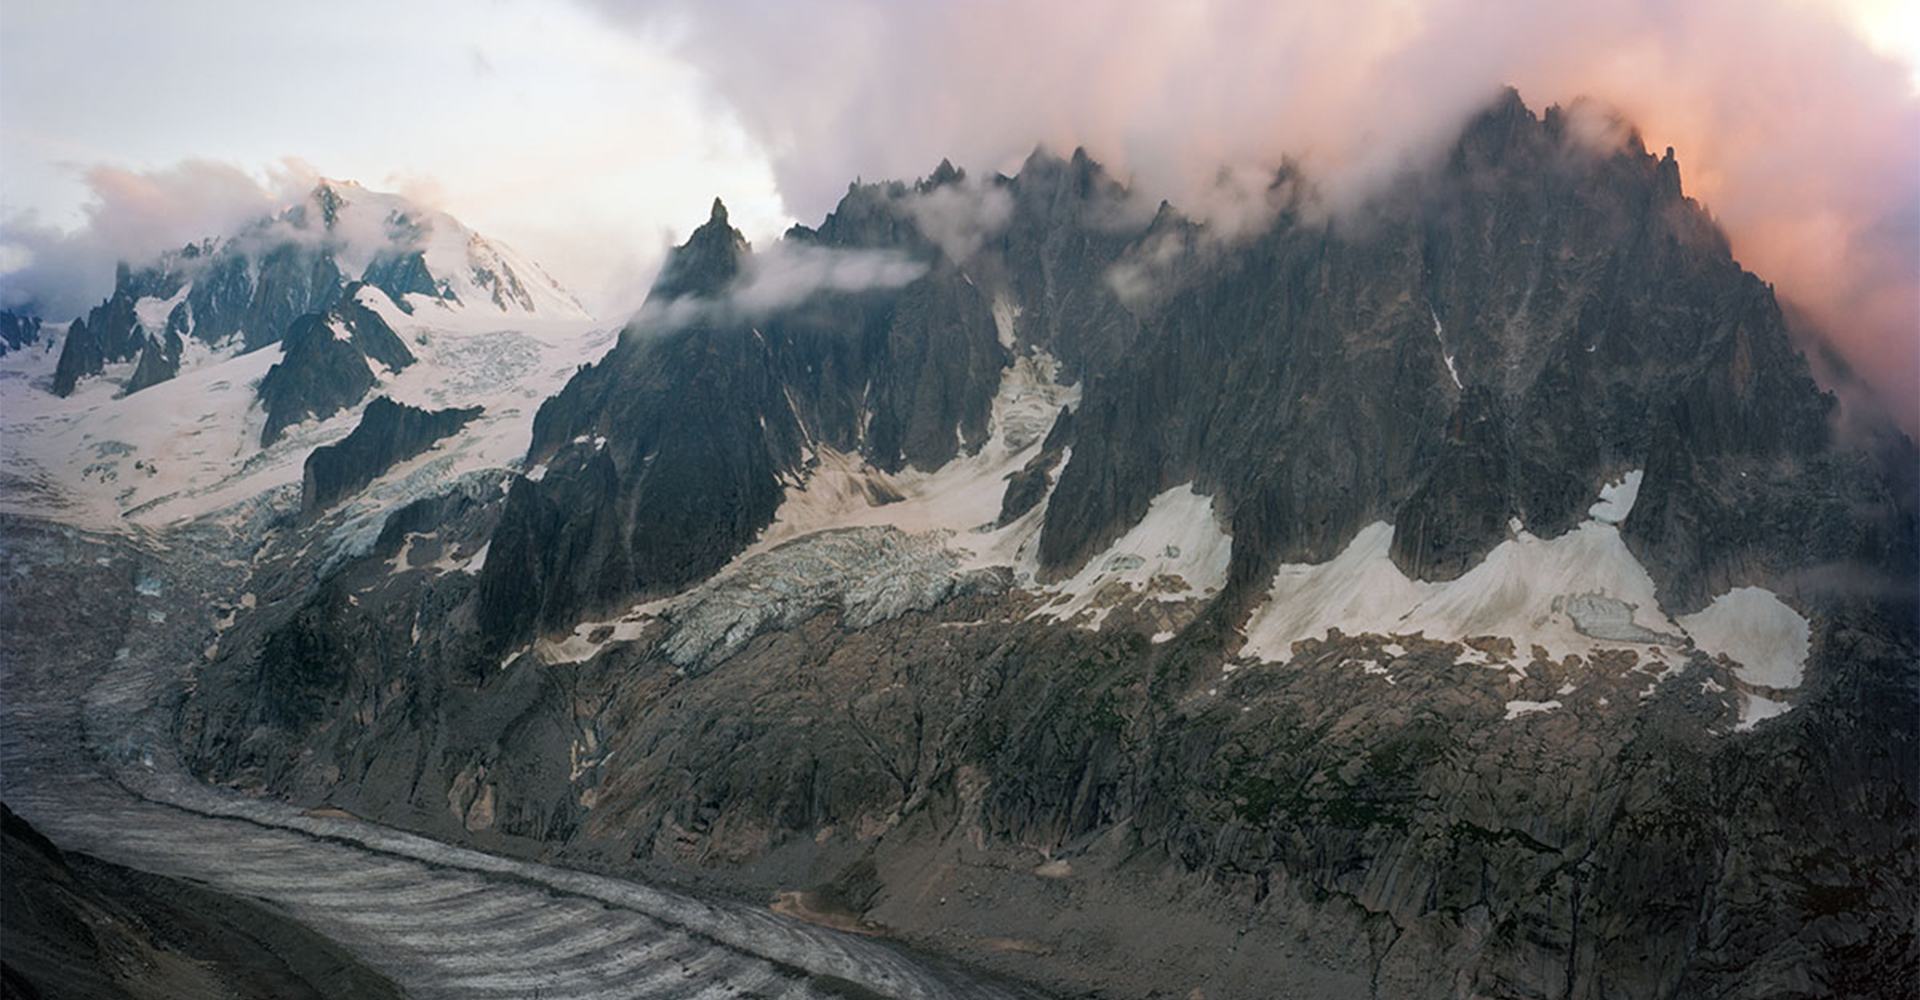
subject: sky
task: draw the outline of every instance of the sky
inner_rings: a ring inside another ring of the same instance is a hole
[[[706,97],[695,67],[631,32],[613,29],[595,10],[563,3],[425,0],[405,2],[103,3],[96,0],[0,1],[0,244],[30,226],[68,231],[88,223],[87,206],[105,194],[122,213],[118,225],[150,252],[204,234],[199,219],[226,222],[218,190],[238,194],[237,180],[248,177],[271,193],[317,174],[413,195],[535,258],[592,307],[618,308],[655,267],[665,246],[705,219],[713,196],[724,195],[738,223],[756,233],[776,234],[788,223],[767,162],[728,112]],[[170,213],[161,200],[187,203]]]
[[[627,0],[178,3],[0,1],[0,291],[35,288],[66,310],[106,291],[113,256],[142,256],[214,231],[324,174],[414,196],[531,255],[603,317],[633,309],[667,246],[705,219],[713,196],[725,198],[734,223],[761,246],[794,221],[817,222],[852,179],[923,176],[944,156],[975,170],[1012,169],[1033,146],[1086,147],[1145,191],[1209,218],[1239,210],[1217,183],[1223,170],[1268,169],[1284,155],[1303,162],[1336,203],[1357,201],[1439,146],[1500,84],[1515,84],[1534,109],[1590,95],[1622,110],[1656,148],[1675,145],[1687,186],[1727,229],[1737,255],[1829,330],[1842,355],[1919,426],[1920,331],[1920,5],[1889,0],[1531,0],[1344,0],[1339,4],[1261,0],[952,0]]]

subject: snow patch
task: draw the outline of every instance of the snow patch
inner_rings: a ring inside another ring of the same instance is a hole
[[[1506,702],[1504,720],[1510,721],[1525,715],[1552,711],[1563,707],[1558,700],[1540,701],[1515,700]]]
[[[1552,655],[1585,654],[1604,646],[1636,646],[1679,631],[1658,608],[1653,581],[1613,526],[1590,521],[1555,539],[1540,539],[1523,530],[1495,547],[1482,562],[1453,582],[1421,582],[1405,577],[1389,556],[1394,527],[1381,521],[1367,526],[1329,563],[1281,565],[1266,600],[1247,623],[1247,654],[1275,662],[1290,659],[1294,642],[1324,636],[1334,627],[1346,634],[1422,635],[1442,641],[1481,636],[1508,637],[1523,652],[1538,644]],[[1597,606],[1622,614],[1634,639],[1614,627],[1594,635],[1572,612]],[[1487,662],[1486,654],[1468,648],[1455,662]]]
[[[803,483],[790,484],[772,525],[734,564],[807,534],[850,527],[888,526],[910,534],[941,532],[965,570],[1003,564],[1030,578],[1036,567],[1040,507],[1005,527],[995,528],[1008,477],[1022,468],[1038,449],[1061,408],[1078,405],[1080,389],[1057,382],[1059,363],[1043,351],[1017,357],[1002,374],[1001,384],[992,405],[988,440],[974,455],[963,454],[935,471],[911,469],[889,474],[874,468],[858,456],[821,446],[814,452],[814,463]]]
[[[995,295],[992,305],[992,313],[996,328],[997,337],[1002,346],[1010,350],[1015,349],[1017,343],[1016,322],[1022,311],[1006,294]]]
[[[1156,495],[1142,519],[1105,551],[1092,558],[1076,575],[1047,589],[1068,598],[1050,604],[1040,612],[1058,620],[1072,620],[1091,610],[1090,619],[1083,623],[1096,630],[1107,615],[1116,584],[1128,591],[1152,590],[1159,600],[1183,600],[1215,594],[1225,582],[1231,554],[1231,536],[1222,530],[1211,497],[1195,492],[1190,482]]]
[[[169,318],[175,308],[185,301],[192,287],[190,283],[182,286],[172,297],[165,299],[152,296],[143,297],[137,300],[134,306],[136,320],[145,332],[156,336],[164,333]]]
[[[773,523],[748,548],[707,581],[679,595],[657,602],[647,614],[669,622],[662,651],[683,669],[697,669],[726,659],[763,631],[791,626],[829,607],[839,607],[849,627],[860,627],[915,610],[927,610],[962,589],[1031,580],[1038,564],[1035,550],[1045,504],[1003,526],[995,527],[1008,477],[1034,457],[1060,408],[1078,404],[1079,388],[1058,383],[1058,363],[1044,351],[1017,356],[1004,372],[992,406],[988,441],[972,454],[963,454],[936,470],[907,469],[893,474],[874,468],[857,455],[818,445],[801,481],[788,483]],[[548,650],[549,658],[589,654],[570,638]]]
[[[1464,388],[1456,367],[1453,353],[1448,350],[1445,339],[1442,324],[1435,310],[1430,307],[1434,333],[1439,344],[1444,362],[1451,378],[1457,388]]]
[[[1680,617],[1679,623],[1703,652],[1728,658],[1735,664],[1734,672],[1740,681],[1775,692],[1798,688],[1804,680],[1805,665],[1810,654],[1810,626],[1806,619],[1768,590],[1752,586],[1735,588],[1721,595],[1699,613]],[[1758,693],[1742,692],[1741,729],[1749,729],[1760,720],[1785,713],[1790,705]]]
[[[1645,471],[1636,469],[1625,473],[1622,479],[1605,484],[1601,489],[1599,501],[1589,507],[1589,514],[1593,519],[1605,524],[1618,524],[1624,521],[1634,506]]]

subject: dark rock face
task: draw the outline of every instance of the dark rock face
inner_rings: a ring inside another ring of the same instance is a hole
[[[60,396],[70,395],[81,377],[102,371],[106,360],[100,341],[94,336],[83,318],[76,317],[69,326],[56,367],[53,390]]]
[[[314,252],[298,244],[288,244],[268,253],[260,263],[254,293],[240,322],[245,349],[252,350],[277,342],[291,332],[291,326],[297,318],[328,308],[349,294],[343,287],[345,280],[329,252]]]
[[[771,519],[781,496],[777,476],[797,464],[802,430],[784,403],[766,341],[749,331],[686,331],[619,357],[634,341],[626,341],[600,366],[623,365],[618,395],[598,399],[593,423],[563,438],[551,423],[583,388],[595,388],[584,377],[542,408],[536,421],[535,448],[547,448],[549,470],[541,481],[517,480],[510,490],[480,584],[480,617],[503,636],[560,624],[570,615],[634,592],[668,591],[698,580],[719,568]],[[605,445],[577,437],[603,435]]]
[[[135,360],[145,349],[152,335],[141,325],[135,306],[143,298],[171,299],[183,284],[181,274],[165,264],[135,271],[123,263],[117,268],[114,292],[106,301],[92,309],[84,319],[76,319],[69,329],[55,373],[53,390],[60,396],[70,395],[81,378],[102,373],[106,364]]]
[[[636,322],[606,359],[582,372],[537,414],[529,459],[548,465],[543,480],[517,482],[510,492],[480,585],[480,621],[500,641],[560,624],[624,596],[675,590],[712,573],[745,547],[772,518],[782,495],[781,481],[801,474],[807,450],[827,447],[863,455],[880,468],[936,467],[985,440],[990,403],[1008,353],[998,342],[988,298],[952,261],[933,261],[924,276],[898,289],[821,293],[786,311],[760,318],[733,314],[724,297],[750,261],[748,248],[717,202],[711,219],[671,256],[649,298],[649,308],[695,304],[695,322],[661,331]],[[791,234],[793,240],[828,249],[860,248],[862,235],[836,212],[819,231]]]
[[[1047,511],[1041,559],[1057,573],[1073,570],[1137,520],[1154,493],[1190,479],[1232,512],[1233,582],[1262,587],[1274,562],[1325,560],[1372,519],[1410,526],[1394,552],[1403,570],[1428,579],[1458,576],[1498,541],[1510,516],[1549,537],[1581,521],[1598,482],[1622,468],[1663,466],[1675,450],[1769,479],[1769,497],[1744,518],[1751,534],[1709,556],[1651,525],[1667,517],[1662,499],[1630,517],[1626,530],[1675,607],[1696,606],[1738,572],[1874,553],[1878,564],[1903,560],[1911,530],[1843,513],[1856,506],[1893,509],[1891,493],[1831,439],[1830,398],[1815,387],[1765,284],[1739,267],[1704,212],[1680,193],[1675,165],[1632,146],[1604,156],[1576,150],[1558,109],[1536,119],[1512,94],[1471,123],[1448,160],[1345,225],[1312,225],[1285,211],[1269,233],[1198,270],[1142,322],[1150,332],[1126,361],[1089,383],[1076,423],[1077,445]],[[1789,525],[1808,513],[1832,531],[1808,540]],[[1689,479],[1664,476],[1656,493],[1682,487]]]
[[[0,804],[0,860],[5,866],[0,892],[9,921],[0,943],[0,968],[6,997],[82,1000],[128,997],[263,996],[318,999],[337,996],[400,997],[402,993],[386,979],[358,964],[326,939],[265,908],[181,881],[150,875],[60,850],[21,818]]]
[[[240,333],[246,323],[255,288],[250,257],[237,248],[217,251],[199,250],[198,257],[204,264],[198,271],[186,302],[195,337],[207,343],[220,343]]]
[[[302,507],[308,514],[320,510],[361,489],[398,463],[428,450],[434,443],[453,434],[481,412],[479,407],[430,411],[395,402],[382,395],[368,404],[353,432],[339,442],[314,449],[303,466]]]
[[[379,255],[370,263],[362,279],[367,284],[380,289],[403,310],[410,313],[412,309],[405,296],[415,294],[438,298],[452,298],[452,294],[441,281],[436,280],[427,267],[423,251],[414,250],[409,252],[390,252]]]
[[[353,285],[328,311],[308,314],[293,323],[284,341],[285,358],[270,369],[256,390],[268,416],[262,432],[262,445],[273,443],[287,426],[304,420],[323,418],[358,403],[378,382],[372,363],[394,372],[415,362],[412,354],[378,313],[356,300],[362,286]]]
[[[40,338],[41,319],[36,316],[10,310],[0,310],[0,355],[38,343]]]
[[[796,226],[788,242],[835,249],[888,248],[929,262],[927,275],[895,291],[819,296],[752,322],[713,313],[694,326],[658,332],[643,315],[618,349],[542,409],[530,458],[544,460],[577,436],[607,437],[611,467],[579,462],[621,499],[611,510],[663,503],[688,514],[661,522],[620,517],[603,537],[626,553],[508,538],[498,552],[570,553],[532,573],[500,563],[484,620],[504,633],[567,620],[589,604],[694,580],[699,572],[631,564],[652,531],[693,532],[715,540],[717,559],[735,553],[766,523],[774,478],[804,475],[797,441],[856,451],[880,468],[933,467],[977,445],[1004,353],[990,336],[993,294],[1019,309],[1018,341],[1052,351],[1088,387],[1073,426],[1081,445],[1058,473],[1038,550],[1047,576],[1066,576],[1137,522],[1156,493],[1190,480],[1232,517],[1235,599],[1263,587],[1276,562],[1328,559],[1370,520],[1401,522],[1393,557],[1412,576],[1456,578],[1505,536],[1510,518],[1549,538],[1580,522],[1599,482],[1627,468],[1670,468],[1625,528],[1675,609],[1698,607],[1715,589],[1822,561],[1869,558],[1896,571],[1912,565],[1912,519],[1859,519],[1852,509],[1899,510],[1880,473],[1832,441],[1829,398],[1815,387],[1766,285],[1739,267],[1704,211],[1681,194],[1676,166],[1632,144],[1607,154],[1579,147],[1557,108],[1537,118],[1511,92],[1469,125],[1446,160],[1339,226],[1300,215],[1298,179],[1280,175],[1274,224],[1226,249],[1165,206],[1149,221],[1084,153],[1066,162],[1036,154],[1016,178],[997,178],[980,189],[1007,203],[1007,222],[967,262],[952,261],[913,225],[910,199],[965,180],[949,167],[918,185],[857,185],[816,231]],[[710,441],[754,482],[729,481],[723,496],[634,500],[702,477],[663,476],[651,444],[673,407],[636,400],[742,378],[731,366],[756,369],[742,419]],[[673,255],[649,302],[719,301],[753,259],[717,205],[714,218]],[[1675,494],[1701,463],[1767,482],[1747,492],[1760,509],[1732,518],[1733,498]],[[498,583],[537,579],[595,581],[581,595],[540,599]],[[1006,512],[1029,509],[1048,480],[1026,472],[1011,483]],[[1124,302],[1114,276],[1144,259],[1147,288]],[[1741,524],[1725,545],[1696,540],[1697,525]],[[556,481],[522,490],[520,503],[581,487]],[[1793,528],[1806,514],[1825,526],[1811,537]],[[516,514],[502,530],[535,530]]]
[[[340,295],[345,281],[324,244],[298,239],[261,250],[262,238],[247,237],[219,244],[209,241],[188,245],[139,270],[120,265],[113,294],[70,331],[54,376],[56,394],[69,395],[81,377],[100,374],[108,363],[139,359],[135,380],[125,391],[137,391],[176,375],[182,339],[189,336],[213,345],[242,333],[247,351],[279,341],[295,317],[329,307]],[[141,298],[171,299],[183,288],[188,288],[185,298],[168,313],[163,330],[146,330],[134,310]],[[293,225],[305,215],[298,205],[278,224]]]
[[[1064,456],[1064,450],[1072,441],[1073,415],[1071,410],[1063,407],[1043,443],[1042,451],[1009,479],[996,525],[1005,526],[1035,508],[1047,495],[1054,483],[1054,472]]]
[[[1516,505],[1510,493],[1518,478],[1511,467],[1512,448],[1496,397],[1483,386],[1463,391],[1459,405],[1449,417],[1445,436],[1425,478],[1398,511],[1392,553],[1396,562],[1421,579],[1451,581],[1477,564],[1481,556],[1508,536],[1507,518]]]
[[[170,328],[162,337],[150,337],[141,351],[134,372],[124,388],[124,394],[131,394],[173,378],[177,375],[184,346],[179,334]]]

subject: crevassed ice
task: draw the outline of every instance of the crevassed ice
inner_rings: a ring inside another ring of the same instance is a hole
[[[658,616],[669,623],[662,650],[676,663],[689,669],[720,662],[765,630],[795,624],[830,606],[841,606],[851,627],[863,627],[912,610],[927,610],[962,588],[1032,578],[1041,507],[999,529],[994,527],[1009,476],[1035,455],[1061,407],[1077,404],[1080,388],[1058,383],[1058,363],[1043,351],[1020,355],[1004,371],[991,409],[989,441],[975,454],[959,456],[938,469],[885,473],[857,456],[822,445],[812,448],[813,463],[803,482],[789,483],[774,521],[753,544],[709,580],[672,599],[636,606],[622,621]],[[583,637],[543,651],[548,660],[585,658],[597,649]]]
[[[914,610],[929,610],[962,589],[994,582],[984,571],[964,572],[937,533],[910,534],[886,525],[818,532],[751,557],[736,572],[695,589],[664,614],[670,628],[661,648],[674,664],[689,668],[716,663],[734,654],[752,638],[771,628],[794,626],[831,604],[842,607],[847,628],[863,628]]]

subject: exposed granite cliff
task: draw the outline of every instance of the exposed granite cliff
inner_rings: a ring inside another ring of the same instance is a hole
[[[922,276],[897,289],[822,293],[787,311],[757,317],[732,308],[726,296],[752,254],[716,200],[711,218],[670,256],[641,316],[604,360],[584,370],[537,414],[529,460],[546,465],[545,477],[513,484],[480,586],[482,626],[502,639],[565,623],[622,596],[678,590],[723,566],[771,521],[785,482],[803,475],[809,457],[823,447],[864,456],[882,469],[935,468],[985,440],[989,403],[1008,355],[997,334],[989,299],[965,271],[951,261],[932,262]],[[865,247],[863,227],[836,212],[819,230],[790,233],[791,242],[839,250]],[[650,325],[647,318],[677,310],[691,319]]]
[[[150,335],[136,306],[145,299],[171,300],[183,284],[182,276],[174,269],[164,264],[136,270],[123,263],[116,270],[115,288],[110,298],[70,325],[55,372],[54,390],[57,395],[70,395],[81,378],[102,373],[106,364],[135,360],[149,343]],[[165,320],[167,330],[172,328],[170,317]]]
[[[451,435],[482,412],[476,407],[429,411],[396,402],[383,395],[372,400],[361,414],[360,422],[348,436],[335,443],[316,448],[303,464],[302,509],[310,514],[328,506],[366,486],[396,464],[425,451],[436,442]]]
[[[285,427],[304,420],[324,418],[360,402],[380,380],[374,365],[390,373],[414,363],[414,356],[378,313],[358,300],[364,286],[352,285],[328,311],[307,314],[294,322],[283,341],[284,356],[262,379],[256,392],[267,414],[260,441],[264,445],[276,441]]]
[[[0,310],[0,355],[39,343],[41,331],[41,319],[37,316],[12,310]]]
[[[1637,145],[1600,153],[1579,145],[1558,108],[1536,118],[1511,92],[1466,128],[1451,156],[1346,222],[1315,221],[1293,194],[1271,227],[1226,250],[1205,243],[1165,205],[1148,223],[1084,153],[1064,162],[1035,154],[1017,178],[998,178],[982,189],[1008,201],[1008,223],[968,261],[954,261],[911,226],[913,196],[965,182],[951,167],[918,185],[857,185],[818,230],[795,229],[787,241],[839,249],[887,247],[930,262],[926,276],[897,290],[816,298],[786,313],[749,319],[710,311],[696,324],[663,329],[644,312],[616,351],[543,409],[529,458],[542,462],[576,438],[606,439],[610,466],[576,462],[601,488],[556,479],[524,489],[502,531],[535,530],[519,510],[543,491],[583,491],[572,499],[630,510],[665,504],[707,524],[614,518],[599,544],[556,545],[546,536],[502,538],[482,624],[504,636],[563,623],[616,597],[671,589],[716,568],[770,520],[776,479],[803,476],[802,446],[858,452],[880,468],[933,467],[978,445],[987,402],[1008,355],[990,338],[994,294],[1017,316],[1018,346],[1046,348],[1088,381],[1071,458],[1059,471],[1039,550],[1045,572],[1065,577],[1139,520],[1153,495],[1189,480],[1230,516],[1236,591],[1262,586],[1276,562],[1327,559],[1369,521],[1396,521],[1395,562],[1418,579],[1457,577],[1506,536],[1511,518],[1548,537],[1582,519],[1595,482],[1626,467],[1712,467],[1714,481],[1745,480],[1738,497],[1690,489],[1691,475],[1663,476],[1625,530],[1678,610],[1697,606],[1717,591],[1821,562],[1866,559],[1895,573],[1912,566],[1911,520],[1875,470],[1832,440],[1831,397],[1816,389],[1766,285],[1739,267],[1704,211],[1681,193],[1676,166]],[[750,254],[717,207],[715,217],[674,254],[649,302],[721,298]],[[697,431],[732,470],[697,487],[669,472],[674,450],[653,454],[688,392],[714,406],[716,390],[738,395],[739,419]],[[713,541],[683,567],[651,562],[649,531]],[[1115,269],[1143,257],[1163,263],[1130,310],[1116,290]],[[591,580],[584,592],[536,597],[512,580]],[[584,565],[518,567],[519,552],[566,552]]]

